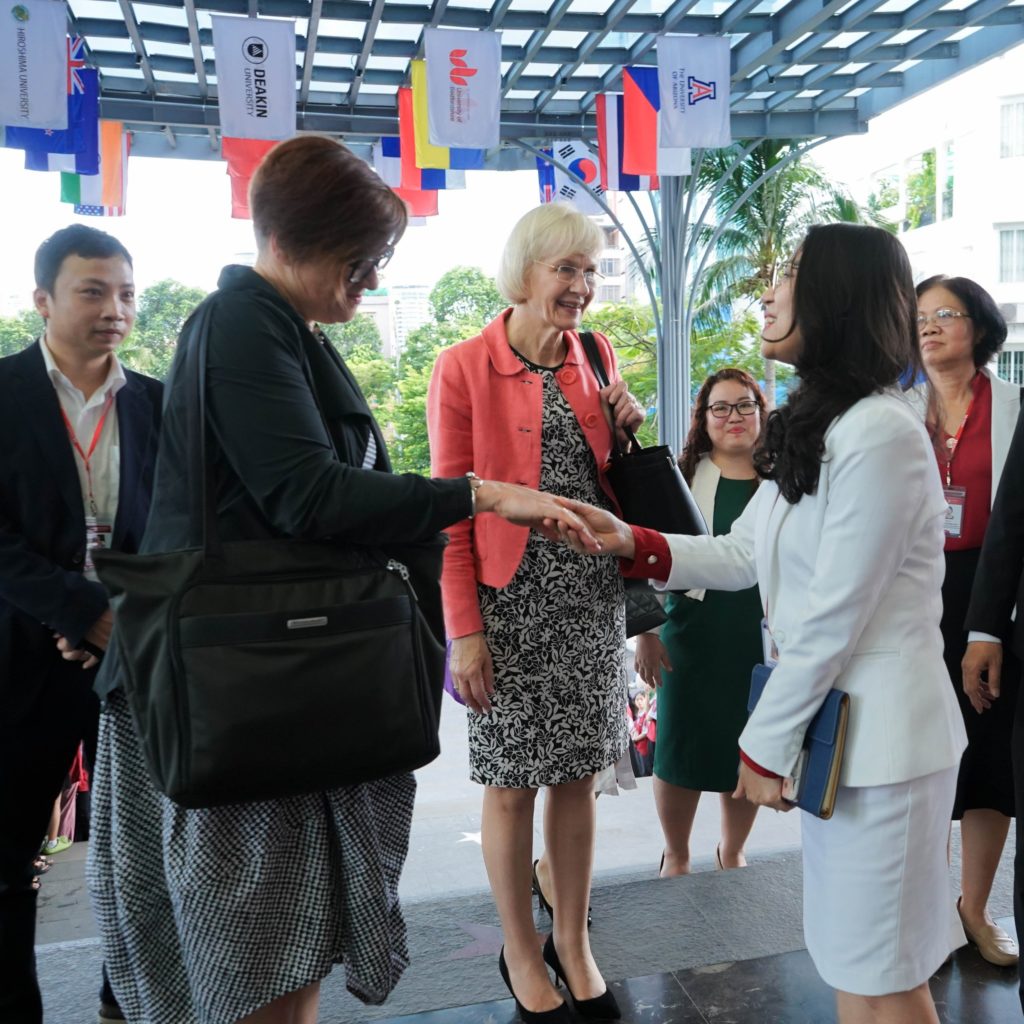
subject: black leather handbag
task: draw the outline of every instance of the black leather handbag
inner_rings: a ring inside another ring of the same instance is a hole
[[[384,550],[320,541],[281,539],[223,542],[217,536],[211,476],[205,450],[209,437],[205,414],[206,331],[201,323],[181,371],[194,374],[197,450],[190,453],[203,527],[200,547],[141,556],[110,552],[96,558],[97,571],[110,596],[115,621],[114,644],[122,668],[121,677],[154,786],[177,803],[192,808],[291,796],[379,778],[420,767],[436,757],[444,668],[439,582],[445,537]]]

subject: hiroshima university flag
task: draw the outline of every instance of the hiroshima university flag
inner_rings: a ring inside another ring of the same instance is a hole
[[[68,127],[67,90],[67,7],[61,0],[15,0],[10,7],[5,7],[0,23],[0,125],[25,128],[64,130]]]
[[[424,28],[429,142],[438,146],[470,148],[493,148],[500,143],[501,69],[501,35],[493,31],[461,30]]]
[[[293,21],[234,17],[213,15],[212,26],[222,136],[226,137],[281,140],[296,134],[296,88],[295,29]]]
[[[660,145],[668,147],[715,148],[730,146],[732,140],[730,126],[730,45],[728,36],[660,36],[657,42],[658,76],[661,99],[659,121]]]

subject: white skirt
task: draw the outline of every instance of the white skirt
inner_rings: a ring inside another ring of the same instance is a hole
[[[833,988],[857,995],[874,996],[911,990],[929,979],[953,950],[966,943],[955,907],[947,862],[947,844],[958,769],[954,767],[907,782],[884,786],[839,788],[834,818],[825,821],[806,814],[802,817],[805,939],[814,964],[824,981]]]

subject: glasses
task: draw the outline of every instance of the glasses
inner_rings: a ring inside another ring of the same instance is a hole
[[[772,287],[776,287],[782,280],[791,279],[799,268],[799,262],[794,259],[785,262],[777,266],[771,281]]]
[[[919,313],[916,318],[916,323],[919,330],[923,329],[930,323],[934,323],[938,325],[950,324],[959,319],[971,319],[970,315],[947,307],[936,309],[931,315],[927,314]]]
[[[712,416],[718,419],[727,419],[734,410],[744,417],[753,416],[759,409],[758,403],[751,398],[737,403],[717,402],[709,406],[708,410]]]
[[[348,278],[348,283],[356,284],[362,281],[372,272],[383,269],[388,263],[394,254],[394,249],[389,246],[377,258],[353,261],[349,266],[350,270]]]
[[[582,275],[585,284],[588,289],[592,289],[599,278],[603,279],[603,275],[594,269],[582,270],[570,264],[551,265],[543,261],[536,260],[532,261],[552,269],[560,282],[569,285],[575,284],[577,276]]]

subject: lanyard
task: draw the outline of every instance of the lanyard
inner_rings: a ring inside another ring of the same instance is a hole
[[[946,461],[945,478],[947,488],[952,485],[951,477],[952,464],[961,438],[966,425],[974,403],[973,394],[971,400],[955,435],[947,440],[946,445],[948,452],[948,457]]]
[[[94,517],[98,516],[98,511],[94,498],[91,471],[91,460],[98,443],[114,400],[114,395],[110,394],[107,398],[96,426],[87,452],[83,450],[72,425],[62,406],[61,412],[70,440],[75,451],[82,459],[86,474],[88,489],[88,498],[90,506],[90,514]]]

